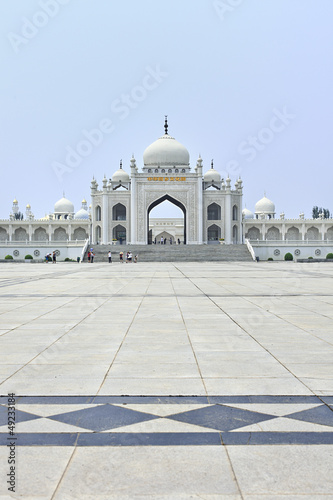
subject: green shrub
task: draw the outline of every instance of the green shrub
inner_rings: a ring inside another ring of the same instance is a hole
[[[289,252],[285,254],[284,259],[286,261],[292,261],[293,259],[293,255]]]
[[[308,260],[312,259],[313,261],[313,257],[311,256],[307,258],[309,259]]]
[[[64,260],[64,262],[77,262],[75,261],[77,260],[73,259],[66,257]]]
[[[266,260],[271,261],[273,261],[273,259],[274,258],[270,257]]]
[[[5,258],[5,260],[13,260],[13,256],[11,255],[6,255]]]
[[[34,258],[29,254],[28,253],[25,257],[25,259],[30,259],[30,260]]]
[[[333,253],[328,253],[326,257],[326,259],[333,259]]]

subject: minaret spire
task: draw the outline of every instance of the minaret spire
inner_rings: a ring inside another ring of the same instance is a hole
[[[165,116],[165,122],[164,126],[165,130],[165,135],[168,135],[168,119],[167,121],[168,116],[166,114]]]

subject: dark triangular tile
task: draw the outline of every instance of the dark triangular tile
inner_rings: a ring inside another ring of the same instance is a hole
[[[36,419],[41,418],[40,416],[15,409],[15,424],[22,422],[23,422]],[[8,409],[8,408],[4,406],[0,406],[0,426],[7,425],[9,420]]]
[[[94,431],[103,431],[150,420],[158,418],[157,416],[107,404],[81,410],[50,416],[48,418]]]
[[[327,405],[322,405],[317,407],[307,410],[302,411],[288,415],[285,415],[285,417],[292,419],[309,422],[322,425],[333,426],[333,412]]]
[[[222,431],[229,431],[263,421],[272,419],[277,417],[272,415],[259,413],[221,405],[216,405],[196,410],[192,410],[170,416],[167,418]]]

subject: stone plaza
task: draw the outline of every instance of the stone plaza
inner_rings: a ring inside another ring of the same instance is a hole
[[[1,313],[0,499],[18,498],[51,500],[90,499],[142,499],[310,500],[333,499],[333,306],[333,263],[258,262],[142,262],[122,265],[114,258],[112,263],[0,264]],[[15,431],[17,460],[15,464],[15,493],[8,492],[8,393],[15,395]]]

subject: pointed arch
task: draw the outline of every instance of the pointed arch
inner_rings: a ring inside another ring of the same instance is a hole
[[[184,243],[185,245],[187,241],[186,236],[186,209],[184,205],[178,200],[167,194],[165,194],[165,195],[159,198],[150,204],[147,211],[147,242],[149,242],[149,221],[150,213],[152,210],[154,208],[165,201],[168,201],[181,209],[184,215]]]

